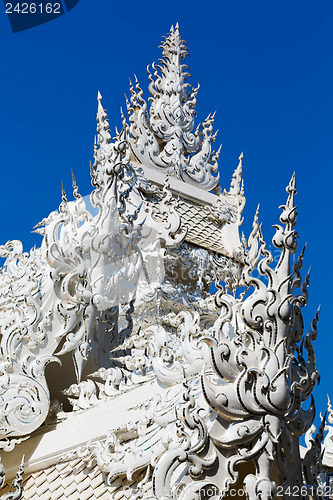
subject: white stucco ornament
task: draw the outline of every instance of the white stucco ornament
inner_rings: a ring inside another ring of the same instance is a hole
[[[218,153],[212,150],[214,114],[194,129],[195,106],[199,87],[192,88],[184,61],[188,52],[176,25],[162,43],[163,59],[149,74],[149,100],[145,100],[138,81],[130,85],[131,96],[127,103],[128,121],[122,113],[122,130],[111,137],[108,117],[98,92],[97,127],[91,176],[94,189],[89,198],[81,196],[73,174],[73,201],[69,201],[63,188],[60,207],[35,227],[43,239],[40,247],[24,254],[21,242],[13,240],[0,247],[0,255],[6,259],[0,273],[0,308],[1,342],[0,373],[0,435],[1,457],[8,479],[17,474],[17,495],[3,498],[38,498],[33,475],[44,469],[45,479],[55,480],[57,467],[80,462],[104,474],[106,492],[112,499],[123,490],[127,499],[184,500],[224,498],[235,488],[245,488],[248,500],[272,500],[278,491],[306,485],[316,488],[319,480],[318,466],[324,423],[315,438],[310,437],[315,411],[312,390],[318,380],[313,343],[317,335],[318,312],[309,331],[305,334],[301,310],[307,304],[309,275],[301,278],[304,250],[293,264],[290,257],[296,253],[296,187],[294,175],[287,188],[288,195],[272,243],[281,255],[276,266],[262,235],[257,209],[249,238],[238,236],[245,204],[242,153],[228,189],[218,186]],[[26,456],[23,469],[32,482],[20,486],[22,454]],[[299,440],[307,431],[308,450],[301,457]]]
[[[127,104],[130,124],[129,129],[129,142],[131,149],[139,162],[157,169],[161,169],[180,178],[190,184],[197,185],[206,190],[210,190],[216,186],[219,176],[212,175],[217,172],[220,149],[216,152],[212,150],[211,145],[215,140],[216,136],[213,132],[214,115],[209,115],[205,121],[194,130],[194,123],[196,100],[199,87],[193,88],[187,81],[189,74],[183,61],[188,53],[185,43],[180,36],[178,23],[166,38],[162,45],[164,59],[160,60],[160,66],[153,65],[153,75],[148,66],[150,101],[150,110],[143,96],[143,92],[136,77],[134,86],[130,85],[131,97]]]

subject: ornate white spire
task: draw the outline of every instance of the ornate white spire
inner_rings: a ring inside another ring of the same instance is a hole
[[[212,190],[217,184],[219,178],[212,175],[218,171],[218,163],[219,151],[213,151],[211,145],[215,140],[216,136],[213,132],[214,115],[209,115],[206,120],[193,131],[196,101],[197,94],[199,87],[194,88],[186,81],[190,74],[186,71],[187,66],[182,63],[188,53],[185,43],[180,36],[178,23],[175,28],[171,27],[170,32],[162,44],[163,58],[158,66],[152,65],[154,75],[148,70],[150,83],[149,87],[151,107],[149,111],[137,78],[135,78],[135,87],[130,83],[131,98],[127,103],[130,123],[129,132],[129,141],[134,154],[140,163],[159,169],[167,169],[168,175],[175,175],[186,182],[200,187],[206,190]]]
[[[92,167],[92,174],[93,178],[98,184],[102,182],[102,179],[112,152],[111,137],[109,129],[109,123],[107,114],[105,110],[102,105],[102,95],[98,90],[98,97],[97,95],[98,104],[98,108],[96,116],[97,126],[97,136],[95,137],[94,150],[94,163]]]
[[[290,285],[293,279],[286,262],[296,250],[295,228],[296,214],[294,202],[295,180],[294,175],[287,189],[289,197],[282,209],[280,220],[283,226],[278,226],[272,243],[280,250],[281,257],[277,265],[271,268],[273,257],[262,238],[256,212],[250,240],[250,249],[243,273],[244,286],[248,289],[238,300],[221,289],[215,294],[215,303],[220,312],[220,317],[201,339],[209,348],[210,360],[206,362],[201,378],[203,394],[208,404],[218,416],[210,430],[201,417],[202,407],[185,390],[183,407],[179,413],[179,425],[184,437],[160,457],[154,472],[154,493],[158,499],[171,498],[174,491],[182,491],[173,498],[193,498],[208,490],[218,492],[221,499],[238,483],[240,463],[255,461],[255,474],[248,474],[242,479],[248,500],[269,500],[275,498],[277,487],[274,479],[278,477],[284,491],[291,490],[294,484],[309,484],[316,492],[317,482],[316,468],[320,457],[320,443],[323,437],[323,425],[302,462],[299,452],[299,437],[309,429],[315,416],[314,400],[311,394],[315,384],[319,379],[313,345],[317,335],[318,311],[312,323],[311,329],[305,334],[301,311],[307,300],[307,278],[295,288],[301,287],[301,294],[295,295],[290,294]],[[260,262],[255,256],[258,250],[258,236],[260,245]],[[311,397],[310,405],[307,410],[302,404]],[[258,278],[252,274],[254,263],[258,272]],[[215,380],[210,376],[213,370],[216,376]],[[266,284],[260,276],[267,277]],[[273,466],[277,473],[273,477]],[[205,471],[211,467],[211,474]],[[209,498],[218,498],[213,494]]]
[[[98,188],[104,184],[114,174],[118,175],[128,165],[129,159],[129,148],[126,147],[126,124],[123,119],[123,127],[120,133],[116,129],[116,136],[112,139],[110,134],[108,117],[106,112],[101,103],[102,97],[100,92],[98,92],[98,108],[96,117],[97,123],[97,137],[95,137],[94,152],[94,163],[91,168],[92,185]]]
[[[108,145],[111,139],[111,136],[109,132],[109,123],[106,111],[103,107],[101,102],[102,96],[98,90],[98,97],[97,95],[98,105],[98,109],[96,117],[97,121],[97,134],[98,132],[97,141],[99,148],[101,145],[104,149],[108,149],[107,145]]]
[[[242,164],[243,156],[243,152],[239,157],[239,163],[233,174],[229,191],[230,196],[231,195],[235,195],[235,196],[240,194],[242,186],[242,170],[243,166]]]

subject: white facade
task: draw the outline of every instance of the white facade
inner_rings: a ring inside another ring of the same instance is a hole
[[[292,498],[286,491],[306,485],[304,497],[314,496],[320,452],[320,439],[313,441],[301,458],[299,438],[310,429],[315,413],[313,399],[308,410],[302,409],[319,377],[312,343],[316,337],[317,314],[308,333],[304,333],[301,310],[307,303],[308,276],[301,278],[304,249],[290,270],[291,255],[296,252],[295,175],[290,182],[273,243],[281,255],[276,267],[262,237],[257,210],[249,239],[238,237],[245,203],[242,175],[242,154],[228,189],[222,190],[218,183],[218,150],[214,151],[213,115],[195,128],[195,108],[198,89],[188,84],[185,62],[187,50],[176,25],[163,42],[163,62],[149,70],[149,105],[137,80],[130,87],[131,98],[127,101],[128,118],[123,117],[123,130],[112,140],[107,117],[98,93],[97,132],[91,176],[94,188],[88,205],[80,194],[73,176],[74,201],[69,201],[64,190],[60,207],[35,228],[44,237],[41,247],[26,255],[19,240],[6,243],[0,250],[6,261],[0,275],[1,372],[0,429],[1,457],[7,480],[19,475],[7,498],[39,499],[76,498],[190,500],[232,495],[233,490],[244,492],[250,500],[268,500],[277,495]],[[217,293],[208,292],[215,281]]]

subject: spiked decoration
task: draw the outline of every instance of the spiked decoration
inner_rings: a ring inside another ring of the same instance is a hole
[[[175,486],[171,478],[178,477],[176,468],[185,460],[189,468],[176,488],[183,493],[172,498],[192,498],[189,494],[203,495],[210,487],[224,497],[232,487],[238,487],[239,470],[242,462],[255,461],[256,473],[245,475],[244,484],[248,500],[273,499],[276,492],[276,484],[273,477],[280,477],[280,484],[284,491],[304,481],[316,489],[316,475],[310,472],[316,461],[308,454],[304,460],[304,471],[299,453],[299,437],[310,428],[315,414],[313,397],[309,409],[305,410],[302,405],[310,396],[315,383],[319,380],[312,343],[316,337],[317,314],[312,324],[312,330],[304,335],[300,308],[307,303],[306,286],[302,287],[302,294],[290,295],[291,285],[299,287],[301,283],[289,274],[290,255],[296,251],[296,209],[294,205],[295,181],[294,175],[287,189],[289,196],[280,218],[285,227],[277,225],[273,243],[280,251],[280,260],[274,269],[269,266],[273,259],[263,240],[258,226],[256,214],[248,261],[242,274],[245,286],[254,288],[254,292],[237,300],[221,291],[217,292],[215,300],[220,310],[220,317],[215,326],[201,340],[210,347],[209,358],[202,376],[202,390],[208,404],[218,415],[211,430],[204,426],[195,456],[189,443],[193,443],[195,427],[190,423],[199,413],[199,406],[193,408],[194,414],[181,413],[179,418],[184,430],[182,444],[163,455],[155,471],[155,493],[158,499],[170,498]],[[267,285],[260,279],[252,276],[253,262],[257,262],[257,271],[268,279]],[[261,260],[254,258],[257,239],[260,244],[259,253]],[[302,357],[304,348],[307,353],[307,358]],[[209,472],[214,467],[215,473]]]
[[[172,27],[162,46],[164,58],[158,66],[153,65],[154,76],[148,69],[150,83],[149,88],[151,105],[149,111],[137,78],[135,78],[135,86],[130,82],[131,99],[127,103],[127,107],[130,123],[128,139],[133,153],[139,162],[150,167],[165,171],[170,175],[176,176],[186,182],[208,190],[213,189],[217,184],[219,177],[212,174],[217,173],[220,149],[216,154],[211,148],[211,144],[215,141],[216,136],[213,132],[214,115],[210,116],[193,133],[196,99],[199,87],[194,88],[185,80],[191,75],[186,71],[187,67],[182,62],[188,53],[185,43],[180,36],[178,23],[175,28]]]
[[[236,195],[240,194],[242,181],[243,160],[243,152],[239,157],[239,163],[232,177],[231,185],[229,190],[229,194],[232,195]]]
[[[76,200],[78,200],[82,198],[82,197],[79,193],[79,189],[76,183],[76,180],[72,169],[72,173],[73,191],[73,195]]]

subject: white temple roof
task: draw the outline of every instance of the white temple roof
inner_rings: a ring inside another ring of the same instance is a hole
[[[304,249],[292,264],[291,257],[297,249],[295,192],[296,183],[294,174],[286,190],[288,194],[272,241],[279,258],[266,246],[256,212],[250,238],[238,237],[245,202],[242,175],[242,154],[227,191],[218,186],[217,162],[220,153],[212,151],[214,114],[193,131],[197,91],[187,81],[186,66],[182,63],[188,51],[176,25],[162,44],[164,60],[149,73],[150,109],[137,79],[128,102],[129,125],[123,116],[123,129],[111,140],[108,118],[98,93],[97,131],[91,175],[94,188],[89,203],[81,196],[73,176],[73,201],[69,202],[64,189],[59,207],[35,227],[43,237],[41,247],[24,254],[21,242],[14,240],[0,247],[0,255],[7,260],[0,272],[0,312],[1,346],[0,373],[0,487],[18,471],[12,498],[55,500],[59,498],[131,500],[191,499],[207,495],[213,485],[222,499],[232,487],[245,488],[248,500],[275,497],[275,485],[271,471],[272,465],[277,468],[275,476],[286,477],[291,485],[316,484],[315,470],[319,461],[323,424],[301,461],[298,438],[310,428],[316,412],[311,390],[319,379],[313,346],[317,334],[318,310],[309,332],[305,333],[301,311],[308,299],[309,274],[302,280]],[[209,293],[213,281],[218,291]],[[26,476],[21,489],[23,464]],[[302,406],[311,397],[311,405]]]

